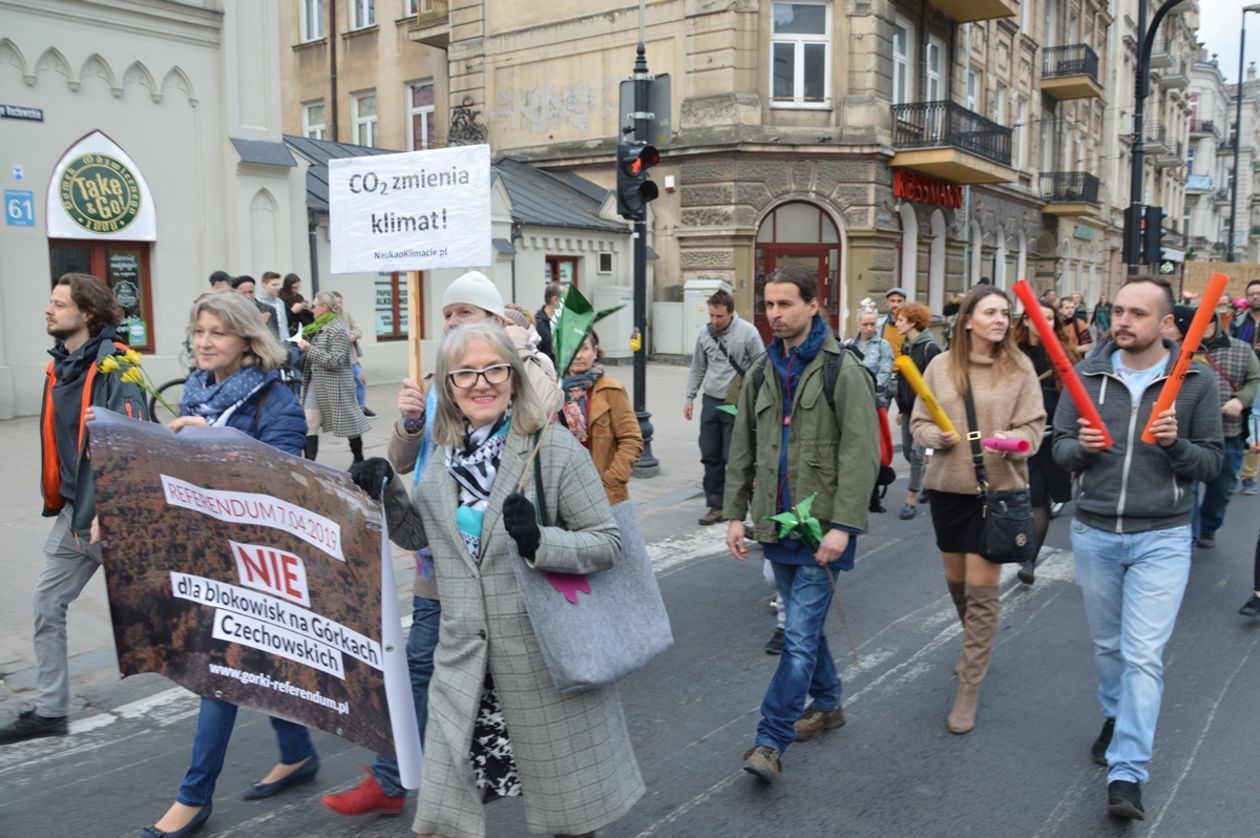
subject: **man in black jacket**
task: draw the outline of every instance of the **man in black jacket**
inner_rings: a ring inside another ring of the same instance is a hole
[[[66,634],[66,612],[100,565],[101,557],[96,528],[92,476],[86,452],[85,406],[102,407],[142,420],[147,419],[142,391],[134,384],[123,382],[120,371],[102,372],[99,365],[112,356],[117,362],[128,348],[116,342],[116,328],[123,314],[105,282],[86,274],[65,274],[53,289],[46,313],[47,331],[56,341],[48,368],[41,419],[43,515],[57,517],[45,547],[45,565],[35,588],[35,645],[38,696],[36,705],[0,731],[0,743],[66,734],[70,695]]]
[[[537,348],[539,352],[545,355],[555,363],[555,356],[551,324],[551,320],[555,313],[556,308],[565,291],[564,285],[554,281],[546,286],[544,294],[544,306],[535,313],[535,328],[541,338]]]

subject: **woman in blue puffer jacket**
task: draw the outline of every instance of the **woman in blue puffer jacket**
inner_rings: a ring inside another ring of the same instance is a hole
[[[193,306],[188,327],[198,367],[186,383],[179,417],[169,424],[174,432],[190,427],[230,427],[292,455],[301,456],[307,428],[303,409],[289,388],[281,384],[279,370],[288,355],[269,331],[258,310],[248,299],[231,293],[211,293],[200,298]],[[237,714],[236,704],[202,697],[190,767],[181,785],[177,800],[156,824],[140,831],[140,838],[182,838],[200,829],[211,814],[213,793]],[[306,727],[272,717],[280,751],[280,761],[262,780],[243,791],[245,800],[269,797],[289,787],[313,781],[320,765]]]

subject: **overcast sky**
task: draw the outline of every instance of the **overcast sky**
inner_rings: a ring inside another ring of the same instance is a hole
[[[1239,29],[1242,15],[1241,10],[1244,6],[1252,5],[1257,0],[1199,0],[1200,14],[1200,26],[1197,39],[1206,45],[1208,57],[1217,52],[1219,64],[1227,82],[1237,81],[1238,68]],[[1249,13],[1247,17],[1246,62],[1260,62],[1260,13]],[[1158,8],[1158,2],[1150,4],[1152,8]]]

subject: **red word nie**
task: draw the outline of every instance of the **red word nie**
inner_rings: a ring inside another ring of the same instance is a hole
[[[231,541],[232,548],[241,585],[260,591],[272,594],[301,605],[309,607],[310,601],[304,564],[300,557],[271,547],[242,544]]]

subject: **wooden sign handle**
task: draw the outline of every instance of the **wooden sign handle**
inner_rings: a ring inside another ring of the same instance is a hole
[[[408,337],[408,347],[409,373],[410,379],[418,385],[421,380],[421,337],[422,325],[420,321],[421,272],[411,271],[407,275]]]

